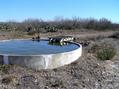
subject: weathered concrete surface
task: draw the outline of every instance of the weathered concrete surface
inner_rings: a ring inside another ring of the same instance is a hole
[[[3,64],[3,57],[4,56],[0,55],[0,64]]]
[[[69,64],[74,61],[76,60],[81,56],[82,52],[82,46],[78,44],[75,45],[79,45],[79,48],[75,50],[68,52],[60,53],[56,54],[40,55],[22,56],[24,55],[21,56],[17,55],[12,56],[8,56],[8,63],[11,64],[15,64],[19,65],[24,66],[38,70],[43,69],[50,69],[59,67],[64,65]]]
[[[59,67],[64,65],[69,64],[74,61],[78,59],[81,55],[82,53],[82,47],[81,47],[77,49],[76,50],[64,53],[57,54],[51,55],[51,59],[48,61],[47,60],[45,61],[50,63],[47,64],[50,64],[46,67],[49,68],[54,68]]]

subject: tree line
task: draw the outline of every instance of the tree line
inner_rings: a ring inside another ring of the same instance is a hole
[[[22,31],[28,33],[30,35],[37,33],[44,32],[55,32],[59,30],[71,30],[76,29],[80,30],[81,29],[86,29],[90,30],[88,29],[99,30],[115,30],[119,29],[119,24],[115,23],[113,23],[109,20],[105,18],[102,18],[98,20],[93,18],[85,19],[73,18],[71,19],[56,19],[52,21],[45,21],[41,19],[29,19],[25,20],[22,22],[16,22],[12,21],[6,22],[0,22],[0,31]]]

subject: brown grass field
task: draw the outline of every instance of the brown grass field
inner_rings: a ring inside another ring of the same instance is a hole
[[[69,31],[61,31],[54,33],[44,33],[40,34],[41,38],[46,38],[50,36],[61,35],[70,35],[75,37],[76,38],[76,42],[80,43],[81,41],[85,43],[86,41],[90,42],[90,44],[86,46],[83,47],[83,53],[81,58],[80,58],[76,61],[68,65],[58,68],[50,70],[42,70],[38,71],[30,69],[16,65],[0,65],[0,89],[119,89],[119,38],[109,38],[109,36],[115,34],[113,33],[117,33],[117,31],[104,31],[106,32],[100,31],[95,31],[91,30],[89,31],[85,31],[71,30]],[[109,60],[98,60],[95,55],[95,51],[93,52],[91,51],[95,50],[90,48],[95,44],[101,45],[106,43],[107,44],[111,44],[116,50],[117,52],[113,59]],[[5,34],[0,34],[0,39],[10,39],[13,37],[10,37],[9,33]],[[30,38],[33,36],[25,36],[23,37],[19,37],[22,38]]]

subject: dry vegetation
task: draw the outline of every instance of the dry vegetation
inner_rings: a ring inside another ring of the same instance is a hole
[[[46,21],[35,19],[29,19],[22,22],[11,22],[13,21],[9,22],[0,22],[0,32],[5,33],[10,33],[15,35],[11,36],[15,38],[18,37],[23,37],[25,35],[36,35],[34,34],[40,35],[42,33],[58,32],[62,32],[62,30],[69,30],[67,31],[73,30],[84,31],[90,32],[92,29],[98,31],[106,31],[113,30],[111,31],[118,30],[119,28],[119,24],[113,23],[107,19],[105,18],[101,18],[103,19],[97,20],[92,18],[86,19],[82,19],[75,17],[76,18],[68,19],[62,19],[64,18],[57,19],[53,21]]]
[[[114,89],[118,89],[119,85],[118,82],[119,84],[119,64],[118,60],[119,56],[119,47],[118,45],[119,41],[117,38],[113,38],[109,37],[112,36],[109,34],[105,36],[104,37],[104,33],[103,36],[99,35],[99,37],[95,36],[91,37],[91,35],[88,39],[83,36],[79,38],[77,37],[76,41],[80,43],[81,42],[85,42],[89,41],[91,43],[88,45],[83,47],[83,56],[73,63],[62,67],[51,70],[46,70],[36,71],[15,65],[11,65],[5,66],[7,65],[1,65],[0,70],[0,89],[110,89],[110,88]],[[101,44],[105,44],[106,42],[106,45],[110,45],[110,42],[111,44],[117,51],[116,55],[110,60],[106,60],[102,61],[97,59],[95,55],[96,51],[102,48],[104,46]],[[85,32],[84,35],[87,35],[87,32]],[[112,35],[114,35],[113,32]]]
[[[68,65],[58,68],[50,70],[43,70],[37,71],[19,66],[17,65],[0,65],[0,89],[118,89],[119,87],[119,39],[119,35],[117,34],[118,30],[116,31],[108,31],[92,30],[88,30],[85,28],[78,28],[71,30],[72,28],[69,30],[61,30],[61,29],[56,32],[45,32],[43,28],[41,33],[37,33],[43,38],[45,38],[49,36],[53,36],[58,34],[61,35],[71,35],[75,37],[76,38],[76,42],[84,44],[88,42],[88,44],[87,45],[83,45],[83,53],[81,58],[80,58],[76,61]],[[2,33],[1,32],[0,39],[19,38],[23,38],[32,37],[28,35],[26,31],[32,29],[27,27],[32,26],[30,25],[26,26],[27,30],[21,28],[25,26],[22,26],[30,21],[26,21],[23,23],[16,23],[14,24],[24,31],[21,31],[17,30],[18,32],[17,34],[15,29],[15,31],[9,31],[4,34]],[[103,56],[104,60],[98,60],[97,55],[100,51],[101,50],[105,48],[105,47],[109,48],[109,50],[105,52],[100,54]],[[110,46],[112,49],[116,49],[116,51],[114,51],[114,55],[112,56],[107,60],[104,55],[105,55],[105,53],[109,55],[113,53],[111,49],[110,53]],[[115,27],[115,25],[117,30],[118,28],[118,24],[114,24],[110,23]],[[56,23],[50,22],[50,26],[51,24],[56,24]],[[11,36],[12,32],[16,35]],[[90,23],[94,23],[92,22],[89,20]],[[34,22],[34,27],[36,26]],[[67,26],[66,24],[65,22],[65,26]],[[28,24],[31,24],[31,20],[30,23]],[[93,29],[95,28],[90,28]]]

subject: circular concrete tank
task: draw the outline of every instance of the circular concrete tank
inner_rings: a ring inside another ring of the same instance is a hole
[[[74,50],[66,52],[58,53],[43,54],[35,55],[21,55],[5,54],[1,54],[0,57],[0,62],[4,64],[15,64],[23,66],[34,69],[38,70],[43,69],[51,69],[59,67],[64,65],[69,64],[74,61],[76,60],[81,56],[82,52],[82,46],[80,44],[72,42],[69,43],[79,46],[78,47],[78,48]]]

